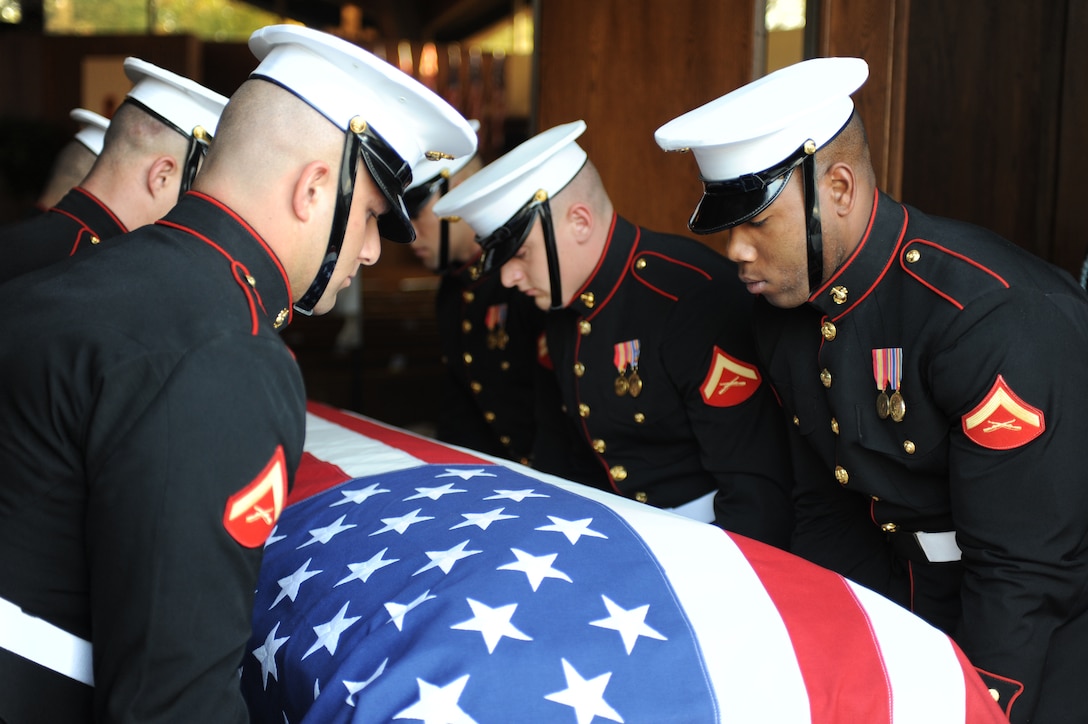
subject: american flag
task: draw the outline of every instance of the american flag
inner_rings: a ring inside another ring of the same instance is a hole
[[[254,722],[297,724],[303,722],[667,722],[1005,722],[976,673],[950,639],[904,610],[860,586],[780,551],[715,528],[529,470],[447,446],[332,408],[310,404],[307,449],[292,498],[268,541],[255,602],[254,631],[240,676]]]

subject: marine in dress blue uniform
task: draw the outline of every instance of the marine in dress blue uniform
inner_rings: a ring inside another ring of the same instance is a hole
[[[250,721],[236,678],[250,631],[251,607],[264,543],[274,528],[302,453],[306,398],[297,364],[278,335],[293,314],[326,310],[362,261],[377,259],[378,229],[397,242],[413,237],[402,200],[412,164],[426,149],[456,155],[474,151],[474,139],[463,118],[438,97],[377,58],[333,36],[294,26],[274,26],[255,32],[250,43],[261,64],[235,97],[235,113],[196,184],[167,216],[84,260],[70,259],[11,281],[0,288],[8,312],[0,324],[7,343],[0,353],[0,416],[9,423],[0,446],[0,717],[7,724],[98,721]],[[222,181],[248,172],[225,161],[263,150],[269,141],[290,144],[313,160],[298,174],[290,162],[265,167],[264,187],[240,189]],[[311,133],[283,138],[281,124],[253,128],[248,120],[272,114]],[[298,181],[299,199],[320,198],[321,205],[295,204],[272,191],[288,178]],[[342,147],[335,166],[324,157]],[[368,113],[365,127],[351,109]],[[389,141],[377,129],[394,126]],[[298,148],[309,139],[320,151]]]
[[[0,283],[70,256],[81,256],[101,248],[102,243],[161,217],[189,187],[215,130],[227,98],[190,80],[136,58],[126,58],[123,69],[133,84],[116,116],[127,119],[116,123],[113,135],[107,131],[98,149],[104,161],[100,169],[93,168],[84,183],[69,190],[53,207],[36,216],[0,228],[0,250],[5,258],[0,268]],[[154,195],[146,187],[153,172],[149,164],[169,156],[171,167],[162,169],[163,189]],[[181,147],[181,138],[188,145],[184,156],[172,154],[172,149]],[[140,194],[132,194],[132,183],[145,185]],[[159,135],[148,132],[148,125],[162,126]],[[126,210],[111,208],[111,202]],[[178,133],[176,143],[171,134]]]
[[[537,136],[471,177],[436,205],[435,214],[460,216],[476,229],[485,252],[484,270],[502,270],[504,283],[530,289],[539,307],[548,308],[547,351],[566,413],[563,426],[541,426],[535,466],[660,507],[669,508],[776,545],[787,545],[790,527],[789,487],[784,434],[776,404],[756,365],[750,326],[751,304],[728,261],[694,240],[668,236],[637,227],[612,211],[610,202],[599,204],[597,245],[582,258],[573,242],[568,246],[551,215],[571,202],[553,200],[579,176],[594,189],[601,183],[575,140],[586,127],[581,121],[556,127]],[[507,275],[527,254],[547,258],[548,293],[543,281]],[[580,451],[564,456],[577,438]]]
[[[700,233],[733,228],[727,251],[759,296],[754,321],[761,356],[789,419],[797,478],[795,552],[885,594],[954,636],[1012,722],[1088,721],[1088,706],[1076,677],[1088,661],[1088,496],[1081,465],[1088,421],[1080,410],[1088,385],[1078,366],[1088,353],[1088,303],[1072,277],[982,228],[927,215],[876,190],[863,133],[848,96],[864,82],[868,68],[860,59],[817,59],[782,70],[674,120],[656,132],[666,150],[692,149],[707,189],[690,223]],[[800,258],[802,298],[790,297],[766,254]]]
[[[434,435],[441,441],[530,464],[536,427],[535,404],[539,341],[543,333],[544,313],[517,290],[504,287],[497,275],[481,274],[481,252],[468,225],[434,217],[433,206],[452,186],[470,176],[480,164],[476,156],[451,160],[425,161],[413,169],[413,181],[404,198],[417,235],[412,250],[427,267],[441,276],[434,303],[444,376]],[[478,131],[478,121],[469,121]]]

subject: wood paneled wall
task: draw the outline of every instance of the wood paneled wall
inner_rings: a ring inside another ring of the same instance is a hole
[[[904,141],[907,154],[903,169],[902,199],[930,213],[962,219],[990,228],[1034,253],[1073,272],[1088,250],[1088,239],[1077,222],[1086,187],[1084,173],[1088,152],[1079,137],[1088,124],[1088,52],[1081,37],[1088,26],[1088,0],[1001,0],[910,0],[909,73],[906,86],[908,123]]]
[[[619,214],[652,229],[690,235],[686,224],[702,192],[694,159],[687,154],[665,154],[654,141],[653,131],[671,119],[752,80],[756,42],[754,0],[724,0],[694,3],[656,0],[548,0],[540,3],[537,30],[539,88],[536,131],[581,118],[587,123],[587,132],[578,140],[598,168]],[[720,243],[723,235],[699,238],[713,247]]]

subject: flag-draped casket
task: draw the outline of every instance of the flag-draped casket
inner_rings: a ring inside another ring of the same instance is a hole
[[[255,604],[254,631],[240,677],[255,722],[513,722],[919,722],[1001,722],[1002,716],[964,656],[946,635],[870,591],[779,550],[676,515],[439,443],[332,408],[309,405],[306,451],[289,504],[268,541]]]

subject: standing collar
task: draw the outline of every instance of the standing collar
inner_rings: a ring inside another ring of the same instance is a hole
[[[600,310],[612,297],[624,278],[633,260],[638,245],[639,235],[639,228],[613,212],[612,222],[605,245],[596,267],[582,287],[577,292],[568,307],[583,316],[590,317]]]
[[[104,240],[126,233],[128,230],[118,217],[99,199],[82,187],[77,186],[71,189],[55,206],[47,211],[54,213],[60,213],[75,219],[85,226],[98,238]]]
[[[873,209],[868,225],[857,247],[846,262],[810,297],[809,302],[833,320],[843,317],[866,298],[881,281],[895,261],[903,241],[907,222],[907,215],[904,207],[877,189],[875,195]]]
[[[230,262],[236,276],[240,275],[256,291],[260,304],[276,329],[281,329],[290,322],[292,313],[292,295],[289,279],[279,259],[261,236],[237,214],[219,201],[203,193],[191,191],[185,194],[179,202],[158,224],[183,230],[192,234],[224,255]]]

